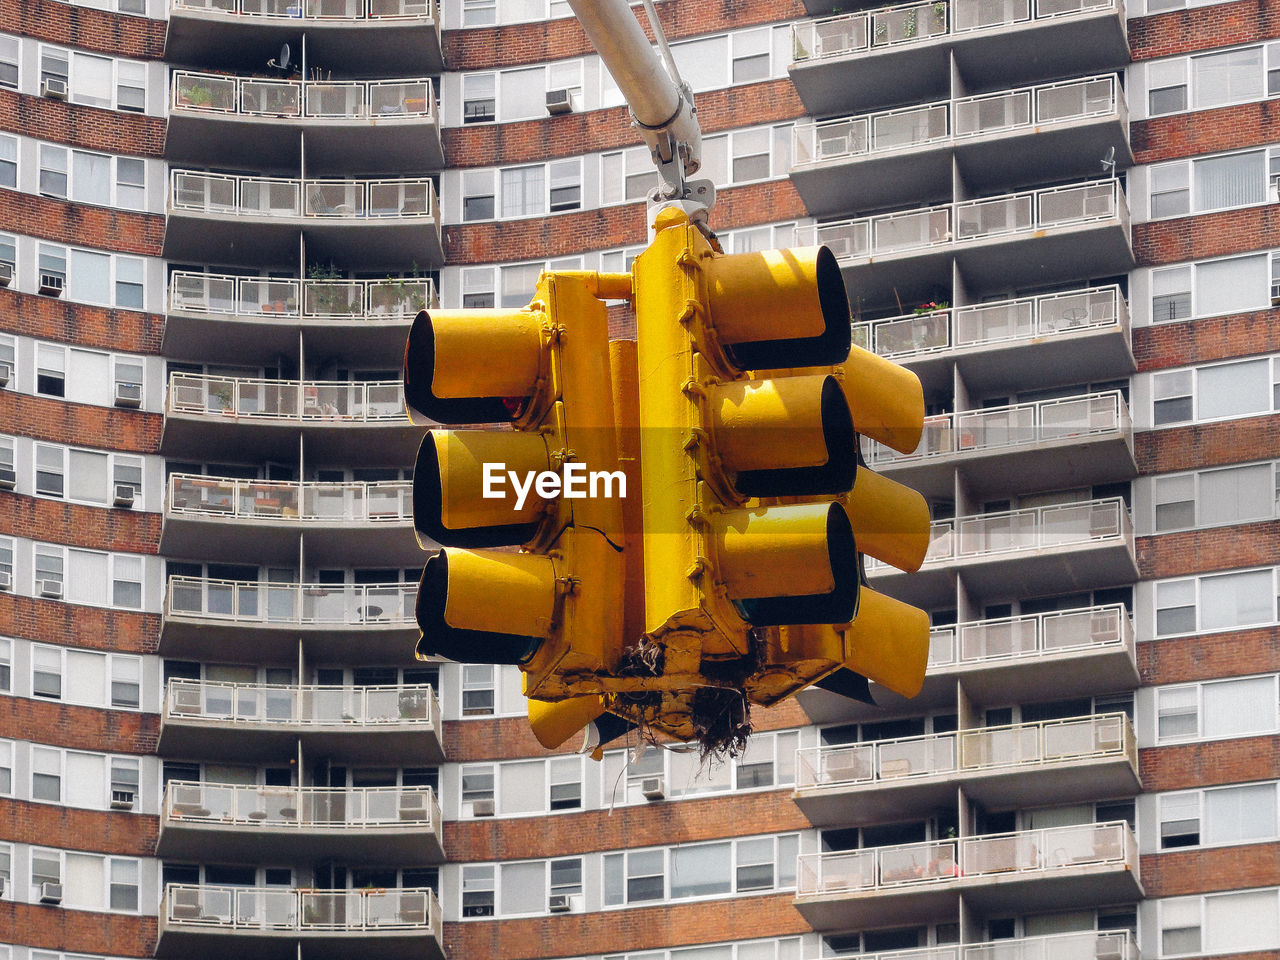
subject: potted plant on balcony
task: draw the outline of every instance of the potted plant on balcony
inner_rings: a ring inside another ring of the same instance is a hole
[[[209,88],[200,84],[194,84],[183,88],[179,88],[179,104],[183,106],[206,107],[212,102],[212,94]]]
[[[410,315],[415,315],[429,306],[424,290],[426,279],[415,260],[412,265],[410,275],[397,277],[389,274],[383,283],[379,284],[381,305],[392,312],[399,312]]]
[[[341,274],[331,262],[329,265],[313,264],[308,267],[308,279],[319,283],[312,287],[309,305],[311,312],[325,316],[358,313],[360,309],[360,303],[352,303],[346,290],[335,285],[331,286],[327,284],[343,280]]]

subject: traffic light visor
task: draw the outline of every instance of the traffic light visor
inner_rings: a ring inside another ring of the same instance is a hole
[[[436,310],[420,312],[414,320],[406,343],[403,370],[405,400],[413,419],[448,424],[504,423],[518,420],[545,381],[542,315],[530,310]]]

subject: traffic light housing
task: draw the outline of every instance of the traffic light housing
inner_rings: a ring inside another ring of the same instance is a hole
[[[598,473],[614,484],[619,478],[604,296],[630,296],[629,276],[567,272],[542,274],[530,305],[516,310],[422,311],[414,320],[404,353],[405,399],[414,423],[431,423],[416,458],[413,490],[414,524],[422,546],[442,548],[427,561],[419,586],[416,615],[422,634],[415,652],[465,662],[518,664],[525,675],[526,695],[556,701],[577,695],[580,679],[608,673],[616,664],[622,635],[624,537],[619,497],[574,497],[568,477]],[[489,429],[445,430],[435,425],[491,425]]]

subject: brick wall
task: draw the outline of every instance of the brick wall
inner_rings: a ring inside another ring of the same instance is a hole
[[[0,330],[9,333],[102,349],[133,353],[158,354],[164,329],[164,315],[90,306],[50,297],[19,293],[11,289],[0,289]]]
[[[146,857],[154,856],[159,824],[158,816],[89,810],[0,798],[0,834],[12,842],[45,845],[55,841],[62,848],[112,855]]]
[[[6,432],[38,439],[89,446],[107,444],[113,449],[134,453],[153,453],[158,451],[163,419],[161,415],[133,410],[73,403],[53,398],[20,394],[0,390],[0,420]]]
[[[163,155],[165,121],[161,118],[67,103],[18,93],[10,90],[0,90],[0,129],[48,141],[119,154],[158,157]]]
[[[16,636],[47,643],[67,644],[73,638],[76,645],[88,648],[131,653],[154,653],[157,648],[160,621],[159,615],[77,605],[46,599],[0,594],[0,623],[7,623],[6,630]]]
[[[26,496],[10,496],[8,500],[9,509],[4,524],[4,532],[10,535],[104,550],[156,554],[162,523],[160,514],[66,503],[62,501]]]
[[[127,212],[110,208],[41,197],[0,188],[0,221],[6,229],[51,241],[148,256],[160,256],[164,231],[164,218],[158,215]]]
[[[34,37],[46,42],[135,59],[160,59],[163,55],[165,35],[165,21],[87,8],[53,0],[0,0],[0,31]]]
[[[11,739],[25,739],[38,729],[40,742],[66,748],[115,753],[154,753],[159,731],[159,715],[84,707],[37,699],[0,697],[0,737]],[[78,646],[108,649],[102,644],[94,644],[82,641]],[[113,650],[128,649],[124,645],[118,644],[109,648]]]

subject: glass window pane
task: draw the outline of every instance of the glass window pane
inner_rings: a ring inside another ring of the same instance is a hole
[[[1201,368],[1198,372],[1196,388],[1197,402],[1197,419],[1203,420],[1239,416],[1270,411],[1272,405],[1270,371],[1270,361],[1264,359],[1239,363],[1233,363]]]

